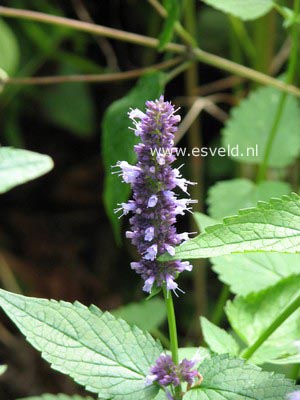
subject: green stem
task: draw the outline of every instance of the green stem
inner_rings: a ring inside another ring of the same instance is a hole
[[[219,326],[222,321],[222,318],[224,314],[224,308],[227,301],[229,297],[230,293],[229,287],[227,285],[223,285],[223,287],[218,299],[217,303],[214,310],[211,320],[215,325]]]
[[[230,15],[229,18],[232,28],[238,40],[241,47],[249,60],[253,62],[255,58],[256,52],[254,45],[248,33],[244,23],[238,18]]]
[[[0,15],[13,18],[19,18],[67,27],[81,31],[114,39],[128,42],[147,47],[157,48],[159,43],[157,39],[133,33],[107,27],[103,26],[62,17],[55,16],[33,11],[12,8],[0,6]],[[197,47],[193,48],[194,41],[190,40],[191,47],[190,51],[197,60],[239,76],[256,82],[265,85],[269,85],[281,90],[300,97],[300,89],[292,85],[288,85],[272,77],[231,61],[204,51]],[[170,43],[165,47],[165,51],[170,51],[179,54],[185,54],[187,50],[186,46],[174,43]],[[185,42],[189,36],[185,35]]]
[[[269,134],[262,162],[259,168],[257,176],[257,183],[265,179],[269,161],[274,141],[275,140],[283,113],[287,98],[287,93],[281,93],[279,102],[274,120]],[[290,54],[287,74],[286,81],[287,84],[292,84],[296,73],[297,64],[298,44],[299,32],[297,24],[295,24],[292,29],[292,49]],[[300,0],[294,0],[294,11],[297,16],[300,10]]]
[[[173,301],[172,295],[171,291],[168,291],[165,286],[164,288],[163,286],[163,291],[167,310],[167,314],[169,330],[170,344],[170,348],[172,356],[173,362],[177,365],[179,364],[178,343],[177,333],[176,320]],[[176,394],[175,400],[181,399],[181,386],[177,386],[175,389],[175,396]]]
[[[260,336],[253,345],[252,345],[242,353],[242,357],[246,359],[247,360],[249,360],[252,356],[260,347],[271,335],[277,328],[281,326],[284,321],[300,307],[300,294],[274,321],[273,321],[273,322]]]

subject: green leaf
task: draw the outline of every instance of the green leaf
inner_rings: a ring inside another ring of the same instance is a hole
[[[243,20],[252,20],[260,17],[264,15],[272,9],[273,5],[271,0],[202,0],[207,4],[223,12],[228,13],[235,16],[240,18]]]
[[[166,313],[166,309],[164,301],[159,298],[153,298],[153,299],[144,301],[137,303],[131,303],[116,310],[112,311],[112,313],[115,317],[124,319],[128,324],[132,325],[136,325],[142,329],[146,331],[151,331],[158,328],[165,320],[167,316]]]
[[[86,137],[92,135],[95,131],[95,109],[93,100],[91,96],[90,89],[87,83],[81,82],[76,83],[67,83],[56,85],[45,90],[42,98],[44,110],[49,120],[58,126],[69,131],[74,134],[80,137]],[[59,69],[58,74],[61,75],[67,75],[81,73],[77,69],[64,66]]]
[[[18,185],[22,184],[38,177],[50,171],[53,167],[53,161],[49,156],[25,150],[9,148],[10,147],[0,147],[0,193],[3,193],[13,188]]]
[[[281,400],[285,399],[287,394],[296,389],[293,381],[285,378],[284,375],[271,373],[263,371],[258,367],[250,364],[246,364],[244,360],[231,357],[227,355],[218,355],[206,360],[200,365],[199,370],[204,379],[202,383],[198,388],[188,391],[184,398],[186,400],[274,400]]]
[[[230,215],[234,215],[239,209],[253,207],[257,204],[258,201],[267,201],[272,197],[280,197],[288,194],[291,192],[291,188],[288,183],[277,181],[265,181],[257,185],[248,179],[234,179],[232,180],[219,182],[209,189],[208,196],[209,213],[212,218],[219,219]]]
[[[225,310],[228,318],[232,327],[247,346],[251,346],[272,323],[278,315],[278,310],[283,311],[299,296],[300,276],[292,276],[281,281],[274,286],[255,294],[251,294],[245,297],[238,297],[227,303]],[[251,362],[256,363],[270,362],[284,356],[295,355],[298,351],[295,342],[299,339],[300,325],[300,310],[296,310],[281,326],[279,326],[274,332],[251,357]]]
[[[57,395],[51,394],[45,394],[38,396],[30,397],[19,399],[20,400],[92,400],[92,398],[90,397],[83,397],[78,395],[68,396],[70,395],[60,394],[55,394]]]
[[[214,352],[218,354],[222,354],[227,353],[233,356],[238,355],[239,351],[239,346],[235,339],[223,329],[220,328],[212,323],[204,317],[200,318],[202,330],[205,342],[207,343],[210,349]]]
[[[219,222],[203,213],[198,212],[194,212],[193,215],[200,232],[204,231],[208,226],[214,225],[218,223]]]
[[[300,274],[300,254],[261,253],[250,253],[246,254],[235,254],[212,258],[213,269],[219,276],[220,280],[230,286],[231,291],[236,294],[245,296],[250,293],[257,292],[275,284],[284,278],[296,274]]]
[[[135,327],[130,327],[125,321],[117,319],[108,312],[102,313],[95,305],[88,308],[77,302],[73,304],[67,302],[25,297],[0,290],[0,304],[6,313],[35,348],[42,352],[42,357],[50,363],[53,368],[72,377],[78,383],[85,386],[87,390],[98,394],[102,399],[129,400],[146,400],[154,398],[159,388],[155,386],[145,386],[145,379],[150,369],[162,351],[162,346],[148,334]]]
[[[0,375],[2,375],[6,372],[7,368],[7,365],[0,365]]]
[[[280,199],[271,199],[270,202],[259,202],[257,207],[248,209],[240,210],[238,215],[225,218],[222,224],[207,227],[206,232],[188,241],[176,248],[175,256],[172,257],[166,254],[160,257],[161,261],[173,259],[187,259],[213,257],[234,253],[241,253],[247,251],[274,251],[286,253],[300,253],[300,197],[294,193],[289,196],[284,196]]]
[[[158,39],[159,39],[159,43],[158,50],[162,51],[167,44],[171,41],[173,35],[175,24],[179,18],[180,14],[179,0],[165,0],[164,8],[165,8],[168,14],[168,15],[165,21],[161,32]]]
[[[112,174],[112,166],[116,165],[117,161],[126,161],[133,164],[136,160],[136,156],[133,150],[133,146],[139,141],[132,131],[128,129],[130,122],[128,115],[130,108],[135,108],[144,109],[146,100],[152,100],[158,97],[162,93],[164,85],[164,74],[160,72],[146,74],[140,79],[135,87],[123,98],[112,103],[107,110],[104,116],[102,126],[103,133],[102,136],[102,153],[105,169],[104,198],[105,208],[114,230],[116,239],[120,244],[120,221],[114,212],[118,203],[126,202],[130,193],[130,189],[129,185],[121,182],[121,178],[116,174]]]
[[[263,87],[254,91],[244,100],[240,102],[238,106],[233,108],[225,127],[222,132],[223,136],[223,144],[225,147],[230,146],[232,153],[229,152],[230,157],[235,160],[242,162],[258,164],[262,162],[268,138],[274,122],[274,117],[276,114],[281,96],[281,92],[275,89],[268,87]],[[272,148],[269,161],[269,166],[274,167],[284,167],[292,163],[299,154],[300,148],[300,137],[299,133],[300,119],[300,112],[297,100],[292,96],[288,96],[285,105]],[[258,150],[258,156],[248,149],[250,148],[256,148],[256,145]],[[238,153],[236,156],[237,151],[232,151],[238,145]],[[289,131],[289,136],[288,141],[286,135]]]
[[[0,18],[0,68],[4,70],[8,75],[13,75],[16,71],[18,67],[19,61],[19,54],[20,52],[18,43],[16,38],[13,32],[7,24]]]

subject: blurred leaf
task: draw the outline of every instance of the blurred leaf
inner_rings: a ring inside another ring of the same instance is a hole
[[[261,253],[247,253],[245,254],[235,254],[212,258],[213,269],[219,276],[220,280],[230,286],[230,289],[233,293],[244,296],[264,289],[277,283],[284,278],[296,274],[300,274],[300,254]]]
[[[6,313],[26,337],[29,343],[41,352],[42,357],[49,362],[54,369],[68,375],[91,392],[96,393],[104,399],[117,400],[148,400],[153,399],[158,391],[158,387],[145,385],[145,380],[150,368],[162,352],[162,348],[159,342],[154,340],[149,333],[144,332],[136,327],[130,327],[125,321],[117,319],[107,312],[104,313],[95,306],[86,307],[78,302],[72,303],[27,297],[0,290],[0,305]]]
[[[20,52],[18,43],[16,38],[13,32],[7,24],[0,18],[0,67],[10,76],[14,74],[17,70],[19,62],[19,54]]]
[[[210,349],[214,352],[218,354],[223,354],[227,353],[233,356],[237,356],[239,352],[239,346],[235,339],[228,333],[223,329],[220,328],[212,323],[204,317],[199,318],[201,322],[201,326],[205,342],[207,343]]]
[[[205,3],[223,12],[231,14],[244,20],[250,20],[258,18],[264,15],[272,9],[273,5],[271,0],[201,0]]]
[[[257,185],[248,179],[232,179],[234,180],[222,181],[217,183],[209,189],[207,202],[209,206],[209,213],[212,218],[217,219],[221,219],[227,216],[236,214],[238,210],[255,206],[258,201],[267,201],[272,197],[280,197],[288,194],[291,192],[291,188],[288,183],[277,181],[268,181],[262,182]]]
[[[239,150],[236,156],[229,154],[232,159],[242,162],[258,164],[262,162],[268,138],[273,125],[275,115],[276,115],[281,95],[281,91],[268,87],[263,87],[254,91],[237,106],[232,109],[230,118],[222,132],[224,147],[230,146],[232,150],[237,145]],[[300,109],[296,98],[288,95],[272,148],[269,161],[269,166],[274,167],[284,167],[292,163],[299,154],[300,150],[300,137],[299,133],[300,119]],[[258,151],[258,156],[254,155],[248,148],[255,149],[257,145]]]
[[[48,172],[53,168],[53,161],[49,156],[25,150],[9,148],[10,147],[0,147],[0,193],[3,193],[15,187],[38,177]]]
[[[228,56],[228,51],[230,47],[230,36],[231,28],[230,23],[228,18],[225,14],[221,13],[214,9],[209,7],[205,7],[200,9],[199,13],[197,30],[198,32],[197,38],[200,45],[201,49],[224,56]],[[212,166],[216,159],[214,156]],[[223,163],[224,158],[220,159]]]
[[[164,7],[167,11],[168,15],[165,21],[161,32],[158,39],[159,39],[159,43],[158,50],[163,50],[166,45],[170,42],[173,36],[173,35],[175,24],[179,18],[180,14],[179,0],[165,0],[164,3]]]
[[[166,319],[166,309],[164,301],[158,298],[153,298],[153,299],[144,301],[137,303],[131,303],[118,309],[114,310],[111,312],[115,317],[124,319],[128,324],[137,326],[143,330],[151,332],[153,329],[157,329]]]
[[[232,327],[242,340],[250,347],[266,329],[271,325],[278,315],[278,310],[282,311],[288,307],[299,295],[300,276],[292,276],[281,281],[274,286],[255,294],[251,294],[246,297],[238,297],[227,303],[225,310]],[[285,356],[297,353],[297,348],[294,342],[299,339],[300,323],[300,310],[298,309],[276,329],[273,333],[251,357],[251,362],[258,363],[270,362],[275,359]]]
[[[210,217],[205,214],[198,212],[194,212],[193,215],[198,227],[200,232],[204,232],[206,228],[206,227],[217,224],[220,221],[217,221],[214,219]]]
[[[205,378],[200,386],[188,391],[184,396],[184,400],[279,400],[286,399],[286,395],[296,388],[293,380],[286,379],[284,375],[271,373],[263,371],[259,367],[247,363],[243,360],[239,358],[234,358],[227,355],[215,355],[210,359],[204,360],[199,368],[199,372]]]
[[[196,360],[197,364],[195,364],[196,369],[205,359],[212,357],[211,356],[210,352],[207,348],[203,347],[186,347],[182,348],[178,349],[179,356],[179,360],[183,360],[185,358],[189,360],[193,359],[194,358]]]
[[[7,368],[7,365],[0,365],[0,375],[2,375],[6,372]]]
[[[60,394],[45,394],[38,396],[30,397],[19,399],[20,400],[92,400],[92,398],[90,397],[83,397],[78,395],[68,396],[70,395]]]
[[[112,166],[116,165],[117,161],[126,161],[133,164],[136,160],[136,156],[133,150],[133,146],[140,141],[128,127],[130,123],[128,116],[128,111],[132,108],[144,109],[146,100],[153,100],[159,96],[163,91],[164,87],[164,74],[159,72],[144,75],[127,95],[111,104],[105,113],[102,124],[102,155],[106,172],[105,178],[104,199],[105,209],[112,224],[117,242],[121,243],[120,232],[120,220],[113,211],[117,206],[118,203],[126,202],[130,193],[130,188],[128,184],[122,183],[121,178],[112,173]]]
[[[205,258],[213,257],[235,253],[262,251],[266,252],[275,251],[285,253],[300,253],[300,198],[297,194],[293,193],[289,196],[284,196],[280,199],[273,198],[268,202],[259,202],[257,206],[258,207],[240,210],[237,216],[224,218],[223,223],[207,227],[205,233],[201,234],[177,247],[174,257],[166,254],[159,257],[159,261],[166,261],[174,259],[182,259]]]
[[[42,99],[45,112],[50,121],[64,129],[66,129],[78,136],[82,136],[84,137],[92,135],[95,131],[95,108],[88,84],[83,82],[71,83],[60,84],[45,90]],[[81,71],[65,66],[59,69],[58,75],[67,75],[79,73]]]

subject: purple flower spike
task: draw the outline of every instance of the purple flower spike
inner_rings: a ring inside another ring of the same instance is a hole
[[[147,376],[146,381],[147,386],[155,382],[164,388],[170,385],[174,387],[178,386],[182,383],[187,383],[190,388],[195,381],[200,376],[198,371],[195,369],[191,369],[196,365],[196,361],[184,359],[177,365],[175,364],[170,356],[163,353],[156,361],[155,365],[150,369],[150,375]]]
[[[188,262],[175,261],[165,262],[158,262],[158,257],[167,251],[170,255],[175,255],[175,246],[188,239],[188,233],[177,234],[174,224],[178,215],[183,215],[185,211],[191,211],[189,204],[196,202],[188,198],[178,199],[173,190],[178,187],[187,194],[187,186],[192,183],[182,177],[179,169],[172,169],[171,165],[176,158],[174,154],[174,134],[177,130],[177,126],[181,117],[175,114],[175,108],[161,96],[158,100],[146,102],[146,113],[136,109],[129,111],[129,117],[135,122],[134,134],[140,138],[141,142],[134,147],[138,160],[136,165],[131,165],[124,161],[117,163],[124,182],[129,183],[133,191],[133,199],[126,203],[122,203],[116,211],[121,211],[123,216],[130,212],[134,215],[130,218],[131,230],[125,234],[137,248],[142,258],[139,262],[135,262],[130,265],[142,277],[145,283],[143,289],[150,293],[153,286],[161,287],[164,283],[168,290],[175,290],[179,287],[175,281],[178,274],[184,270],[191,271],[192,267]]]

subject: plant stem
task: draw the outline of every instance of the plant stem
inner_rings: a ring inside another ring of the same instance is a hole
[[[163,287],[163,291],[167,310],[167,314],[169,330],[170,344],[170,348],[172,356],[173,362],[177,365],[179,364],[178,345],[177,331],[175,314],[173,300],[172,296],[172,292],[167,290],[166,287]],[[181,399],[181,386],[176,386],[175,391],[176,395],[175,400],[180,399]]]
[[[274,141],[275,140],[286,103],[287,97],[287,92],[281,93],[277,110],[268,138],[262,162],[259,168],[257,176],[257,182],[260,182],[265,179],[266,174],[268,167],[269,160],[271,153]],[[299,34],[298,25],[295,23],[292,29],[292,47],[289,59],[289,62],[286,80],[287,85],[293,83],[296,72],[297,62],[298,46],[298,42]],[[295,15],[298,15],[300,10],[300,0],[294,0],[294,11]]]
[[[273,322],[260,336],[255,342],[253,345],[252,345],[242,353],[242,357],[246,359],[247,360],[249,360],[252,356],[259,348],[271,335],[277,328],[281,326],[284,321],[300,307],[300,294]]]
[[[72,75],[51,76],[35,77],[23,77],[9,78],[3,82],[6,85],[48,85],[52,84],[81,82],[108,83],[125,80],[134,79],[140,77],[140,76],[150,72],[169,68],[175,66],[181,62],[184,59],[180,56],[148,67],[128,71],[113,73],[102,74]]]
[[[218,326],[221,324],[223,316],[224,316],[224,307],[229,297],[230,293],[229,287],[228,286],[224,284],[223,286],[216,305],[211,318],[212,323]]]
[[[157,48],[159,42],[157,39],[133,33],[85,22],[75,20],[63,17],[54,16],[39,12],[12,8],[0,6],[0,15],[13,18],[19,18],[67,27],[85,32],[135,44],[153,48]],[[193,48],[188,50],[197,60],[207,64],[264,85],[269,85],[281,90],[300,97],[300,89],[292,85],[287,84],[269,76],[244,66],[210,53],[204,51],[199,48]],[[164,50],[173,52],[179,54],[185,54],[187,50],[186,46],[174,43],[168,43]]]
[[[199,316],[206,315],[207,307],[207,300],[206,267],[205,269],[206,260],[200,259],[193,262],[194,267],[193,272],[193,285],[195,304],[195,309],[196,313],[194,333],[197,338],[197,341],[202,340],[202,335],[199,320]],[[190,180],[198,184],[191,187],[191,197],[199,202],[195,204],[194,211],[203,211],[203,203],[204,195],[203,191],[204,185],[203,158],[199,157],[192,157],[189,164]],[[188,33],[193,39],[196,35],[197,28],[196,15],[196,5],[194,0],[186,0],[184,10],[184,22]],[[198,64],[192,64],[185,74],[185,90],[187,97],[192,98],[195,94],[195,90],[199,85],[198,68]],[[202,139],[200,117],[198,115],[190,126],[187,135],[188,145],[190,149],[202,147]],[[197,227],[192,214],[189,222],[191,231],[197,231]]]

